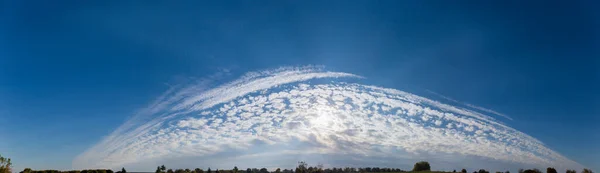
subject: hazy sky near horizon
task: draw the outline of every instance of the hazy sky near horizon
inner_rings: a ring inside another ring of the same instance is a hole
[[[133,2],[111,1],[85,2],[81,1],[4,1],[0,7],[0,139],[0,154],[12,158],[16,169],[67,169],[82,167],[116,167],[125,165],[135,171],[151,171],[159,164],[187,167],[229,168],[234,165],[260,167],[291,167],[300,159],[336,166],[356,165],[409,168],[413,163],[422,159],[432,160],[434,169],[487,168],[496,171],[534,165],[544,167],[545,163],[556,163],[600,169],[600,129],[598,125],[600,110],[599,14],[595,8],[600,4],[590,1],[555,2],[398,1],[230,1],[212,2],[188,1],[175,4],[155,1]]]

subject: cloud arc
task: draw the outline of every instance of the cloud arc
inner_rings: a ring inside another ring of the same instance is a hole
[[[538,140],[477,111],[446,104],[399,90],[355,83],[348,83],[335,80],[327,82],[311,82],[316,79],[357,78],[362,77],[348,73],[324,71],[321,67],[289,67],[249,73],[236,80],[219,86],[211,87],[202,82],[171,89],[147,108],[132,117],[110,135],[94,146],[78,156],[72,163],[75,168],[105,167],[111,168],[152,159],[186,157],[200,157],[217,154],[229,149],[250,150],[260,145],[271,146],[284,146],[296,141],[310,144],[308,148],[296,149],[292,147],[280,150],[287,153],[340,154],[358,154],[367,157],[385,157],[396,153],[389,151],[401,151],[409,155],[418,155],[424,152],[434,152],[452,155],[471,156],[527,165],[549,165],[561,168],[581,168],[579,164],[550,149]]]

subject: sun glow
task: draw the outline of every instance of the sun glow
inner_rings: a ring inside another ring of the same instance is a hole
[[[321,125],[328,126],[333,124],[333,118],[331,114],[324,112],[323,113],[318,115],[318,117],[313,120],[317,123],[315,124]]]
[[[313,128],[322,129],[336,130],[336,119],[335,108],[329,106],[321,105],[314,109],[315,111],[314,117],[312,117],[311,121],[310,121],[313,127]]]

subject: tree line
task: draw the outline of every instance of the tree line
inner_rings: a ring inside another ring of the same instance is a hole
[[[411,171],[407,171],[397,168],[388,168],[370,167],[356,168],[352,167],[336,168],[337,167],[329,168],[323,168],[322,163],[315,166],[309,166],[306,162],[300,161],[295,169],[286,169],[282,170],[278,167],[275,171],[270,171],[266,168],[248,168],[245,170],[239,170],[237,166],[230,170],[221,170],[217,169],[213,171],[209,167],[205,172],[202,168],[188,169],[168,169],[163,165],[157,167],[155,173],[380,173],[391,172],[395,173],[406,172],[419,172],[424,171],[431,172],[431,167],[429,163],[425,161],[416,162]],[[115,173],[114,171],[107,169],[81,170],[60,171],[58,170],[33,170],[29,168],[26,168],[18,173]],[[12,173],[12,167],[11,159],[0,156],[0,173]],[[519,169],[518,173],[542,173],[542,171],[535,169],[526,169],[528,170]],[[558,173],[553,167],[548,167],[545,173]],[[472,173],[491,173],[483,168],[474,172]],[[583,169],[580,173],[594,173],[589,169]],[[124,167],[121,170],[116,172],[117,173],[127,173]],[[574,170],[567,170],[566,173],[578,173]],[[459,173],[468,173],[466,169],[462,169]],[[508,171],[503,172],[495,172],[498,173],[511,173]],[[458,171],[454,170],[451,172],[455,173]],[[438,172],[442,173],[443,171]]]
[[[431,172],[431,167],[429,163],[425,161],[416,162],[411,171],[407,171],[397,168],[362,167],[362,168],[347,167],[341,168],[323,168],[323,165],[309,166],[306,162],[300,161],[295,169],[282,169],[278,168],[274,171],[270,171],[266,168],[248,168],[245,170],[239,170],[237,166],[230,170],[212,170],[209,168],[205,172],[202,168],[197,168],[193,170],[187,169],[167,169],[164,165],[157,167],[155,173],[380,173],[391,172],[395,173],[408,172],[417,172],[426,171]],[[526,170],[520,169],[518,173],[543,173],[537,169],[528,169]],[[550,167],[546,169],[546,173],[558,173],[555,168]],[[474,170],[473,173],[491,173],[484,169]],[[594,173],[589,169],[583,169],[580,173]],[[574,170],[567,170],[566,173],[578,173]],[[462,169],[459,173],[468,173],[467,169]],[[494,173],[511,173],[508,171],[502,172],[498,171]],[[441,173],[445,171],[436,171]],[[452,172],[457,173],[454,169]]]
[[[353,168],[349,167],[341,168],[329,168],[323,169],[322,165],[313,166],[309,166],[304,162],[299,162],[298,168],[294,169],[282,169],[278,168],[273,171],[270,171],[266,168],[248,168],[245,170],[241,170],[236,166],[230,170],[218,170],[220,169],[212,170],[209,167],[206,171],[200,168],[190,169],[168,169],[163,165],[157,167],[155,173],[339,173],[362,172],[406,172],[402,170],[397,168],[381,168],[377,167]]]
[[[25,168],[24,170],[19,172],[20,173],[114,173],[112,170],[108,169],[104,169],[86,170],[71,170],[67,171],[51,170],[33,170],[30,168]]]

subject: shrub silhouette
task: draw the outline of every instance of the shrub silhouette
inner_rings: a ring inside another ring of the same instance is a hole
[[[431,169],[429,163],[425,161],[423,161],[415,163],[414,168],[413,166],[413,171],[430,171]]]
[[[556,169],[551,167],[548,167],[546,173],[557,173]]]
[[[528,170],[524,170],[523,173],[542,173],[540,170],[536,169],[526,169]]]

